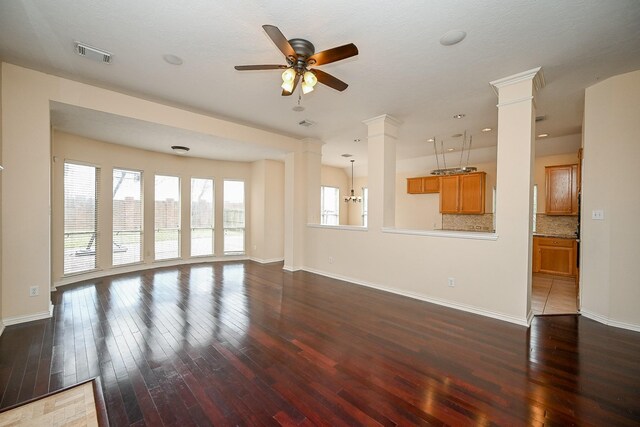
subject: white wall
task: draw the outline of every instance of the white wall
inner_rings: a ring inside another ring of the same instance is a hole
[[[640,159],[640,70],[608,79],[588,88],[585,95],[584,140],[581,234],[581,302],[583,314],[607,323],[640,331],[640,228],[638,223],[640,218],[640,169],[637,164]],[[604,210],[604,220],[591,220],[592,210]]]

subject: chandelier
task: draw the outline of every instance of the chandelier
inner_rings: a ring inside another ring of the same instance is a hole
[[[357,203],[362,202],[362,197],[360,196],[355,196],[354,190],[353,187],[353,181],[354,171],[353,173],[354,164],[355,160],[351,160],[351,181],[352,183],[351,188],[350,195],[344,198],[345,202],[352,202]]]

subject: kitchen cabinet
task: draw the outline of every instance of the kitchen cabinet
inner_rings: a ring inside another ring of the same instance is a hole
[[[485,198],[486,176],[486,172],[478,172],[466,174],[441,176],[440,181],[440,213],[467,214],[484,214],[485,210]]]
[[[407,193],[412,194],[421,194],[438,193],[440,188],[440,178],[437,176],[430,176],[426,177],[407,178]]]
[[[579,180],[577,163],[569,165],[547,166],[545,169],[546,195],[546,204],[545,213],[548,215],[578,215],[578,182]]]
[[[545,273],[571,277],[575,277],[577,272],[577,241],[574,239],[569,239],[549,237],[533,237],[533,273]]]

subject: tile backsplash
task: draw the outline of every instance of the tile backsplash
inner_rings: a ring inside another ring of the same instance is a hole
[[[536,233],[552,235],[572,235],[577,231],[578,216],[563,216],[540,214],[536,214]]]
[[[488,214],[476,215],[442,214],[442,230],[467,231],[493,232],[493,213]],[[571,235],[575,233],[577,228],[578,216],[560,216],[541,214],[536,214],[536,233],[554,235]]]
[[[478,215],[442,214],[442,230],[467,231],[476,231],[493,232],[493,216],[492,212],[487,214]]]

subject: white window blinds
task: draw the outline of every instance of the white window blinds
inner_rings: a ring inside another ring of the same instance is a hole
[[[98,241],[97,226],[99,175],[99,168],[96,167],[65,162],[63,179],[64,185],[64,253],[63,270],[64,274],[71,274],[93,270],[97,267],[97,246]]]
[[[213,255],[214,251],[214,188],[212,179],[191,178],[191,256],[200,256]]]
[[[180,177],[156,175],[155,178],[155,259],[158,260],[176,258],[180,257]]]
[[[143,223],[142,184],[142,172],[122,169],[113,169],[113,234],[112,253],[113,265],[123,265],[142,261]]]

